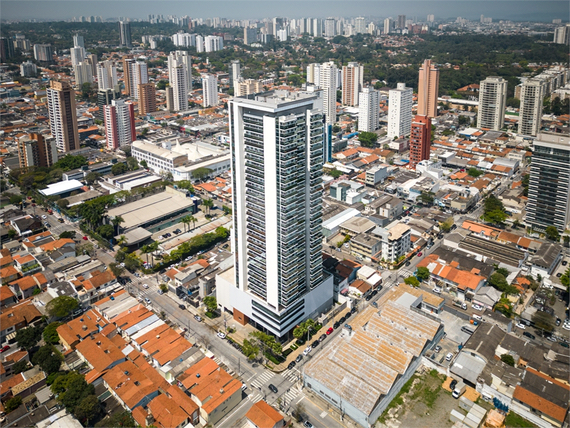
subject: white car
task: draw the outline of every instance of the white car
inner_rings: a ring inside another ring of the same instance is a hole
[[[562,328],[566,330],[570,330],[570,322],[565,322],[562,327]]]
[[[40,216],[43,218],[41,219],[45,219],[43,220],[47,219],[47,216],[45,215]]]
[[[434,287],[433,290],[434,293],[436,293],[440,294],[442,292],[441,288],[437,287]]]
[[[452,354],[451,352],[447,354],[445,359],[447,360],[445,361],[451,361],[451,360],[453,357],[453,352]]]
[[[150,288],[149,287],[148,284],[143,284],[143,288],[146,289]]]
[[[519,323],[516,324],[516,327],[520,329],[525,330],[526,328],[525,324],[523,324],[519,322]]]
[[[303,351],[303,355],[305,356],[309,354],[312,350],[312,348],[313,347],[309,346]]]
[[[472,308],[476,310],[481,311],[483,310],[483,307],[477,304],[472,304]]]
[[[220,331],[220,332],[217,333],[217,336],[222,339],[225,339],[226,335],[226,334]]]

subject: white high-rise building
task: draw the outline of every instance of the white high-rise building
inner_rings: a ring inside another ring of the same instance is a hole
[[[217,106],[219,104],[218,95],[218,81],[217,76],[210,74],[203,74],[202,77],[203,99],[203,106],[204,108],[213,106]]]
[[[349,106],[358,106],[358,96],[363,86],[363,66],[362,66],[356,62],[349,62],[347,66],[342,66],[342,104]]]
[[[392,32],[394,24],[392,19],[390,18],[386,18],[384,21],[383,32],[384,34],[388,34]]]
[[[366,33],[366,22],[364,17],[359,17],[355,19],[355,32],[358,34],[362,33]]]
[[[536,136],[540,129],[541,123],[543,105],[544,91],[544,81],[536,79],[529,79],[522,84],[521,91],[519,114],[518,133],[523,135]]]
[[[435,21],[435,17],[434,14],[428,14],[427,17],[427,22],[433,23]]]
[[[84,62],[80,62],[74,67],[75,77],[75,81],[76,85],[80,86],[84,83],[92,83],[93,81],[92,68],[90,63]]]
[[[204,40],[203,36],[199,35],[197,35],[196,38],[196,47],[197,53],[201,53],[204,52]]]
[[[324,131],[322,112],[314,107],[315,95],[290,93],[279,91],[270,96],[265,96],[254,99],[235,98],[229,101],[230,136],[232,151],[233,237],[234,267],[226,276],[218,275],[216,294],[220,306],[232,312],[236,321],[242,323],[249,321],[252,325],[283,338],[299,323],[328,309],[332,304],[334,283],[331,276],[325,276],[322,266],[322,198],[321,185]]]
[[[85,58],[85,49],[82,47],[74,47],[70,49],[70,54],[72,66],[74,67],[81,62],[83,62]]]
[[[240,61],[238,60],[233,60],[230,64],[229,70],[230,78],[230,87],[234,87],[236,84],[235,82],[239,80],[241,77],[241,68]]]
[[[74,47],[79,47],[84,48],[84,37],[78,34],[74,34],[73,39]]]
[[[79,149],[80,145],[78,134],[77,114],[75,100],[75,94],[69,82],[52,80],[49,87],[46,92],[48,107],[49,121],[51,134],[54,138],[58,149],[63,153]]]
[[[327,18],[325,21],[325,25],[324,36],[330,38],[334,37],[336,34],[336,20],[333,18]]]
[[[333,61],[322,64],[320,70],[320,86],[323,90],[323,106],[327,124],[334,125],[336,121],[336,93],[338,82],[338,69]]]
[[[358,127],[358,131],[369,132],[373,132],[379,128],[380,105],[380,92],[369,87],[367,87],[362,89],[359,95],[359,106]]]
[[[97,63],[96,69],[98,86],[100,91],[110,89],[114,89],[118,82],[117,71],[115,66],[112,61],[108,60]]]
[[[506,105],[507,93],[507,81],[501,77],[491,76],[480,82],[479,101],[477,124],[478,128],[485,128],[498,131],[503,128]]]
[[[114,150],[122,146],[131,144],[136,138],[136,133],[134,121],[134,105],[131,103],[127,103],[123,100],[112,100],[111,104],[103,105],[103,112],[106,136],[106,145],[108,150]]]
[[[128,81],[130,85],[130,96],[135,99],[139,99],[139,90],[138,85],[148,83],[148,74],[147,63],[140,61],[130,61],[128,64],[128,69],[123,72],[129,73]]]
[[[212,52],[217,51],[223,49],[223,37],[209,35],[204,38],[204,44],[205,52]]]
[[[565,26],[559,27],[555,29],[553,42],[557,44],[562,44],[569,45],[570,43],[570,24],[566,24]]]
[[[313,19],[313,36],[316,37],[322,37],[323,35],[323,20],[318,18],[314,18],[316,19]]]
[[[388,138],[400,137],[410,135],[412,122],[412,115],[413,93],[412,88],[406,87],[405,83],[398,83],[397,88],[389,91],[388,129],[387,134]]]
[[[176,51],[169,54],[168,59],[168,63],[169,81],[170,85],[173,89],[173,101],[174,111],[183,111],[188,109],[188,94],[191,89],[192,70],[191,61],[191,56],[185,51]]]
[[[306,80],[308,84],[312,84],[318,87],[320,87],[320,74],[321,64],[316,63],[312,63],[307,66],[307,78]]]

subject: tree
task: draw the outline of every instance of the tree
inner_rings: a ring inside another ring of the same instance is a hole
[[[114,176],[117,176],[126,173],[128,170],[128,168],[126,164],[122,163],[117,163],[112,166],[111,171]]]
[[[418,280],[423,281],[425,281],[430,278],[430,272],[428,268],[424,267],[418,267],[416,272],[416,276]]]
[[[132,157],[127,158],[127,166],[130,171],[138,170],[139,166],[137,159],[131,156]]]
[[[16,340],[18,347],[23,348],[29,351],[31,349],[35,347],[41,338],[42,332],[42,327],[30,326],[29,327],[21,329],[16,332]]]
[[[506,212],[496,209],[498,210],[495,210],[484,213],[483,218],[486,222],[496,225],[500,226],[504,224],[505,221],[508,216]]]
[[[500,291],[505,293],[514,295],[519,293],[519,290],[515,287],[508,284],[506,277],[501,272],[495,271],[488,279],[488,285],[493,287]]]
[[[305,321],[299,324],[293,331],[293,336],[298,339],[299,339],[306,337],[310,332],[311,331],[316,331],[316,325],[317,323],[312,319],[310,318]]]
[[[446,233],[450,231],[454,223],[454,221],[453,217],[451,217],[449,218],[443,222],[439,223],[439,230]]]
[[[359,133],[358,138],[358,139],[362,146],[372,148],[376,142],[378,138],[378,135],[372,132],[366,132],[364,131]]]
[[[39,365],[43,371],[49,374],[58,372],[60,367],[63,360],[63,357],[57,350],[53,345],[49,344],[41,347],[33,356],[32,361],[35,365]]]
[[[28,367],[28,361],[26,360],[21,360],[17,362],[12,366],[13,373],[16,374],[26,371]]]
[[[94,183],[100,178],[100,174],[96,172],[89,172],[85,177],[85,179],[86,183],[90,185]]]
[[[99,417],[102,411],[101,403],[99,401],[96,395],[89,395],[81,400],[81,401],[75,408],[73,412],[77,419],[82,422],[84,426],[92,426],[91,422]]]
[[[127,239],[125,235],[121,235],[117,241],[117,245],[122,246],[126,244],[127,243]]]
[[[186,232],[187,225],[191,222],[190,217],[191,216],[186,216],[180,219],[181,223],[185,224],[184,225],[184,231]]]
[[[210,213],[210,209],[214,206],[213,200],[211,199],[204,199],[202,203],[206,209],[208,214]]]
[[[338,179],[343,173],[335,168],[329,171],[329,175],[331,175],[334,179]]]
[[[245,356],[251,361],[255,360],[255,358],[257,358],[260,348],[253,343],[253,341],[244,338],[242,346],[242,351]]]
[[[140,268],[141,264],[141,263],[138,258],[131,254],[127,254],[125,257],[124,261],[125,267],[128,271],[133,272]]]
[[[404,281],[405,283],[414,287],[419,287],[420,283],[416,277],[414,276],[410,276],[404,279]]]
[[[552,241],[559,242],[560,240],[560,236],[558,231],[556,227],[554,226],[548,226],[545,230],[545,234],[547,239]]]
[[[66,231],[62,232],[59,236],[60,239],[74,239],[76,234],[77,233],[73,230],[69,231]]]
[[[217,300],[215,296],[205,296],[203,300],[204,305],[206,306],[209,312],[215,312],[217,309]]]
[[[109,268],[115,277],[119,278],[124,272],[126,270],[119,264],[115,262],[114,262],[109,264]]]
[[[503,268],[496,268],[495,271],[496,272],[504,276],[502,277],[506,277],[505,278],[509,276],[509,271],[507,269]]]
[[[469,176],[476,178],[482,175],[484,173],[476,168],[469,168],[467,171]]]
[[[146,169],[147,167],[148,169],[148,165],[146,161],[146,160],[143,159],[140,163],[141,166]],[[147,134],[146,133],[145,134],[143,129],[143,135]],[[146,128],[145,129],[146,131]]]
[[[510,301],[505,297],[501,297],[495,306],[495,311],[496,311],[500,312],[508,318],[511,318],[513,311],[512,305]]]
[[[56,395],[58,395],[57,400],[66,407],[69,412],[74,413],[76,407],[81,403],[84,398],[95,394],[95,389],[93,385],[86,382],[84,377],[85,376],[73,371],[65,375],[57,377],[51,386],[51,391]]]
[[[222,206],[223,213],[227,215],[231,215],[232,213],[232,209],[229,207],[225,205]]]
[[[561,275],[560,280],[561,282],[567,289],[570,288],[570,268],[569,268]]]
[[[164,293],[167,293],[168,291],[169,290],[167,285],[163,283],[159,285],[160,290]]]
[[[305,415],[305,411],[306,411],[304,404],[300,401],[295,405],[294,405],[292,413],[297,421],[297,422],[301,422],[303,419]]]
[[[64,295],[56,297],[52,300],[46,305],[46,309],[48,314],[53,317],[59,318],[63,318],[69,315],[73,311],[77,309],[79,305],[78,301],[72,297]]]
[[[17,234],[16,230],[12,229],[9,229],[7,234],[9,239],[11,240],[14,239]]]
[[[194,188],[189,180],[182,180],[177,182],[176,183],[177,187],[179,188],[188,190],[190,193],[194,193]]]
[[[95,424],[95,427],[113,428],[132,427],[136,427],[137,425],[131,413],[127,411],[121,412],[116,412],[112,414],[112,416],[105,418],[99,422]]]
[[[458,124],[461,125],[466,125],[470,123],[470,119],[469,116],[463,115],[459,115],[458,120]]]
[[[10,195],[9,199],[10,203],[10,204],[17,205],[21,203],[23,199],[21,195]]]
[[[113,238],[115,229],[114,229],[113,225],[109,224],[104,224],[106,225],[102,225],[97,228],[97,233],[102,237],[105,239],[109,240]]]
[[[60,339],[58,334],[57,332],[57,328],[63,324],[60,322],[52,322],[45,328],[42,334],[44,341],[49,344],[55,344],[59,343]]]
[[[112,225],[117,228],[116,234],[117,236],[120,232],[120,224],[124,222],[125,221],[124,218],[118,215],[118,216],[113,217],[113,218],[111,221]]]
[[[548,313],[543,311],[538,311],[533,314],[531,319],[535,326],[535,327],[539,328],[548,332],[552,332],[555,326],[554,317]]]
[[[431,192],[422,191],[422,192],[418,198],[422,204],[427,205],[432,205],[434,201],[434,194],[435,193]]]
[[[9,399],[5,402],[5,406],[6,413],[9,413],[18,408],[22,403],[22,399],[20,396],[16,396]]]
[[[202,180],[213,172],[212,170],[207,168],[201,167],[202,168],[198,168],[192,172],[192,176],[196,179],[201,181]]]
[[[508,354],[502,354],[500,357],[501,361],[510,366],[515,366],[515,361],[512,355]]]
[[[88,164],[87,159],[83,156],[80,155],[76,156],[68,154],[64,157],[58,160],[52,167],[54,169],[60,169],[64,172],[74,169],[77,169]]]

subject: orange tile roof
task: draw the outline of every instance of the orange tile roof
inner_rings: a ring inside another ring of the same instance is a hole
[[[66,245],[71,244],[75,244],[73,240],[68,238],[63,238],[65,239],[60,239],[40,246],[41,249],[46,252],[52,251],[63,247]]]
[[[0,315],[0,324],[3,330],[6,330],[11,327],[23,323],[23,326],[26,326],[30,323],[41,318],[42,315],[29,299],[21,303],[4,310]]]
[[[108,371],[103,377],[109,388],[113,390],[115,394],[119,396],[128,409],[132,409],[140,403],[144,398],[157,393],[164,384],[155,384],[152,380],[148,378],[144,372],[131,361],[128,360],[117,365]]]
[[[97,333],[77,344],[76,349],[90,364],[92,368],[96,370],[100,373],[104,373],[113,364],[124,359],[125,356],[119,347],[104,335]],[[126,347],[126,344],[119,334],[113,337],[120,337],[123,343],[122,348]]]
[[[261,400],[254,404],[249,410],[246,414],[245,417],[253,423],[256,427],[261,428],[272,428],[284,419],[282,415],[265,401]]]
[[[519,385],[517,385],[513,394],[513,398],[520,401],[534,409],[538,410],[548,416],[558,421],[564,421],[566,413],[566,409],[555,404],[545,398],[531,392]]]
[[[107,325],[107,322],[102,318],[100,316],[98,312],[94,310],[90,310],[81,316],[74,319],[58,327],[57,331],[59,335],[65,342],[71,346],[71,344],[79,340],[83,340],[91,334],[98,332],[99,328]]]
[[[8,286],[1,286],[0,289],[0,301],[2,301],[12,298],[10,297],[15,297],[14,293],[12,291]]]

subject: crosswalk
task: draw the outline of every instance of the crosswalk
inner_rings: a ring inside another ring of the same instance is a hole
[[[215,356],[214,356],[213,360],[222,368],[229,374],[232,376],[235,374],[235,371],[234,371],[223,362],[219,357]]]
[[[263,394],[262,394],[258,391],[253,391],[255,392],[251,392],[247,397],[247,399],[251,401],[252,403],[256,403],[262,399],[263,399]]]
[[[298,395],[300,394],[300,392],[296,387],[292,386],[283,396],[283,405],[286,406],[290,406]]]
[[[267,371],[265,371],[255,380],[251,382],[251,386],[256,388],[260,388],[263,386],[271,379],[275,376],[275,373]]]
[[[293,368],[294,369],[288,369],[281,373],[281,376],[293,383],[294,383],[299,379],[300,373],[298,370]]]

